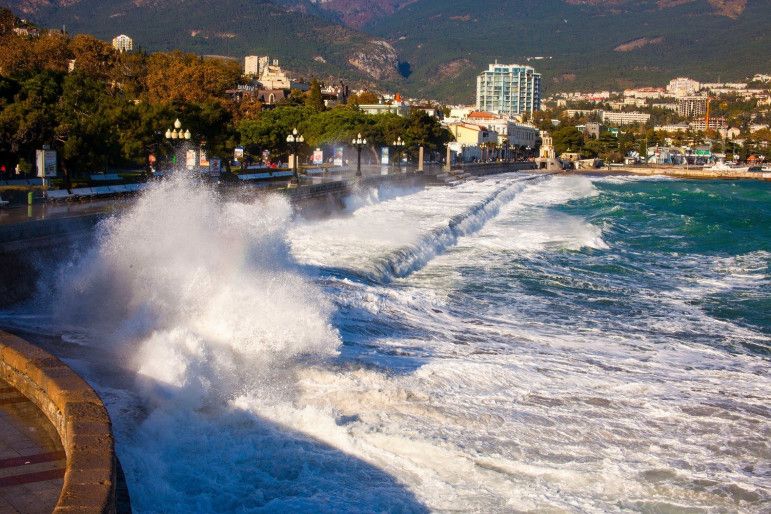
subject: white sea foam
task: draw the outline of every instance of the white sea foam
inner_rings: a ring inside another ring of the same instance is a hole
[[[482,233],[466,244],[487,250],[502,251],[535,252],[545,250],[579,250],[583,248],[606,249],[607,245],[602,238],[602,228],[593,225],[581,218],[553,211],[551,207],[561,205],[574,200],[596,197],[600,193],[588,178],[580,176],[569,177],[557,177],[529,186],[502,210],[495,222],[488,225]]]
[[[521,179],[498,179],[477,183],[468,183],[455,189],[434,188],[394,199],[388,202],[371,204],[371,208],[357,210],[348,218],[337,218],[317,223],[307,223],[296,228],[290,234],[293,252],[303,262],[314,265],[343,269],[378,280],[385,281],[404,276],[418,269],[456,243],[459,237],[476,232],[498,213],[503,205],[512,200],[527,184]]]

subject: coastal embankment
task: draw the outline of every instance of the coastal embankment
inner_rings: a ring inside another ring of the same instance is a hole
[[[107,411],[100,398],[88,384],[58,358],[16,336],[0,331],[0,378],[32,402],[52,424],[59,436],[66,455],[66,463],[63,486],[54,510],[55,513],[74,512],[90,512],[113,513],[118,511],[116,499],[117,465],[111,423]]]

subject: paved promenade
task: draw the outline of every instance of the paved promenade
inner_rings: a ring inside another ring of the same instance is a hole
[[[50,513],[56,504],[62,488],[66,461],[65,453],[55,428],[35,405],[5,381],[0,380],[0,513]]]

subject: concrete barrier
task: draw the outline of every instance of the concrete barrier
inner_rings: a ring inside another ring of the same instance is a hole
[[[13,335],[0,331],[0,376],[32,401],[47,417],[59,433],[66,455],[66,467],[63,486],[54,513],[116,513],[116,472],[117,467],[110,419],[102,402],[92,388],[63,362],[47,352]]]

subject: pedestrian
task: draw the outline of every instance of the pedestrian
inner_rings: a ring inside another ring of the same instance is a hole
[[[20,165],[18,162],[15,167],[15,175],[18,176],[20,175],[21,171]]]

